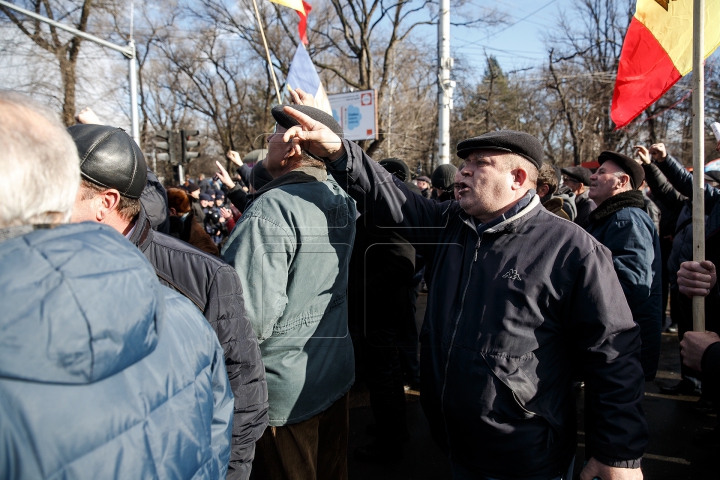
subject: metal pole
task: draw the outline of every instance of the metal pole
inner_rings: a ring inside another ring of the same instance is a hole
[[[278,84],[277,80],[272,63],[271,58],[267,44],[266,38],[264,32],[256,0],[253,0],[253,3],[256,16],[263,43],[266,53],[268,63],[268,67],[272,76],[275,88],[278,104],[282,103]]]
[[[94,42],[114,50],[118,51],[129,58],[134,56],[134,51],[131,51],[128,47],[117,45],[90,34],[81,31],[50,19],[2,0],[0,0],[0,4],[6,7],[19,12],[25,15],[74,34],[75,35]]]
[[[136,143],[140,146],[138,116],[137,81],[136,54],[134,42],[131,37],[131,39],[127,46],[120,46],[107,41],[95,36],[55,21],[2,0],[0,0],[0,4],[6,7],[19,12],[25,15],[71,33],[74,35],[96,43],[121,53],[127,57],[130,63],[129,74],[131,114],[131,124],[132,136]]]
[[[693,198],[693,261],[700,262],[705,259],[704,189],[704,93],[704,60],[705,0],[694,0],[693,9],[693,123],[692,127],[693,135],[693,181],[694,185]],[[693,300],[693,331],[705,331],[705,297],[695,296]]]
[[[178,175],[179,183],[180,185],[184,185],[185,181],[184,169],[182,164],[179,164],[178,167]]]
[[[128,45],[133,54],[131,58],[129,58],[129,78],[130,90],[131,124],[132,136],[136,143],[142,148],[140,141],[138,101],[138,77],[136,60],[135,55],[135,47],[134,40],[131,39]]]
[[[455,82],[450,80],[450,71],[452,67],[453,60],[450,56],[450,0],[441,0],[438,23],[438,59],[439,63],[438,82],[438,141],[439,147],[438,164],[448,164],[450,161],[450,111],[452,108],[452,95]]]

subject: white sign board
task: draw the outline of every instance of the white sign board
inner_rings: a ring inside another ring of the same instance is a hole
[[[367,90],[349,93],[328,95],[333,117],[339,122],[344,132],[345,138],[349,140],[356,140],[377,139],[377,107],[375,90]]]

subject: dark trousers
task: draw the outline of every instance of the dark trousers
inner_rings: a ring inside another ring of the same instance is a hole
[[[366,320],[362,344],[364,351],[366,383],[370,392],[371,407],[376,423],[378,440],[394,443],[407,432],[405,395],[398,342],[403,323],[407,321],[409,306],[408,286],[380,295],[372,296],[374,302],[368,302],[366,306]]]
[[[343,480],[348,479],[347,457],[349,426],[349,393],[346,393],[326,410],[303,422],[277,427],[267,427],[262,437],[258,440],[253,468],[252,479],[259,480]]]

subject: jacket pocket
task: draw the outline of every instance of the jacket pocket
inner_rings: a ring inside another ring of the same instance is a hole
[[[546,412],[531,405],[542,405],[542,402],[535,402],[538,397],[538,379],[529,372],[534,372],[537,367],[538,360],[534,355],[530,354],[519,357],[512,357],[500,354],[483,353],[482,356],[494,377],[508,389],[515,403],[519,417],[525,419],[542,419],[550,428],[548,429],[547,446],[549,447],[558,437],[561,426],[554,422],[556,415],[552,412]]]

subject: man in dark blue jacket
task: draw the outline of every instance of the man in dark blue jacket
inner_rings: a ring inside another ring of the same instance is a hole
[[[589,196],[598,206],[588,217],[587,231],[612,252],[613,264],[635,322],[640,326],[642,343],[641,360],[646,381],[654,380],[658,365],[662,324],[662,259],[658,234],[653,222],[644,210],[645,204],[643,195],[638,189],[644,181],[645,176],[643,168],[633,159],[617,152],[603,151],[599,157],[600,167],[591,177]]]
[[[434,438],[448,449],[455,478],[522,478],[543,480],[571,478],[576,444],[576,414],[572,381],[576,365],[582,369],[590,397],[589,407],[597,417],[596,430],[585,438],[593,453],[580,478],[641,479],[640,461],[647,441],[647,428],[641,406],[643,391],[639,329],[635,323],[614,270],[610,252],[578,226],[554,216],[541,207],[534,188],[544,151],[539,141],[526,133],[507,131],[493,132],[458,143],[458,155],[463,159],[457,191],[460,201],[434,202],[411,192],[354,144],[290,107],[284,109],[302,125],[288,129],[283,138],[299,152],[303,149],[325,160],[335,179],[356,199],[359,213],[371,212],[380,226],[399,228],[427,260],[430,289],[422,334],[422,401]]]

